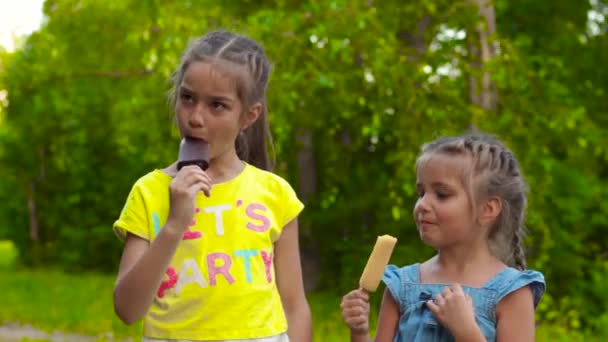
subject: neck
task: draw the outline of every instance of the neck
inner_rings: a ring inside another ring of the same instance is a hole
[[[439,250],[437,256],[437,262],[440,267],[448,272],[465,273],[470,270],[476,270],[482,265],[495,262],[497,258],[491,253],[487,244],[480,241],[473,245],[466,245],[452,246]]]
[[[206,171],[214,184],[225,182],[237,176],[244,169],[245,165],[238,157],[235,150],[231,150],[217,156],[209,160],[209,167]],[[162,171],[171,177],[175,177],[177,173],[177,161]]]
[[[212,180],[213,183],[219,183],[227,181],[237,176],[243,169],[245,165],[238,157],[235,150],[232,149],[223,153],[222,153],[211,159],[209,164],[209,168],[206,172]]]

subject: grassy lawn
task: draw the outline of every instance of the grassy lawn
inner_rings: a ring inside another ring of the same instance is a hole
[[[0,242],[0,293],[2,293],[2,310],[0,310],[0,325],[5,322],[31,323],[34,327],[50,332],[57,330],[79,333],[96,336],[111,332],[116,340],[132,337],[137,340],[140,336],[141,324],[126,326],[117,319],[113,311],[112,294],[114,275],[90,274],[70,274],[57,270],[26,270],[15,268],[14,263],[16,252],[9,242]],[[342,322],[339,310],[339,296],[320,293],[308,294],[315,322],[315,341],[344,341],[348,338],[347,329]]]
[[[11,244],[0,241],[0,292],[2,296],[2,310],[0,310],[0,325],[6,322],[28,323],[37,328],[50,332],[58,330],[96,336],[111,333],[115,339],[133,338],[137,341],[142,333],[140,324],[128,327],[121,323],[114,315],[112,301],[114,275],[88,274],[69,274],[56,270],[24,270],[16,268],[14,264],[16,253]],[[331,342],[348,341],[348,331],[341,319],[339,308],[340,296],[327,293],[309,293],[308,298],[313,313],[314,333],[314,341]],[[537,332],[537,341],[602,341],[606,339],[585,337],[577,333],[554,327],[541,325]],[[372,312],[372,322],[376,322],[377,314]]]

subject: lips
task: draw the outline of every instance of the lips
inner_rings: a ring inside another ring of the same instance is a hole
[[[429,227],[436,224],[435,223],[435,222],[422,219],[424,220],[418,220],[417,222],[417,226],[420,228]]]
[[[423,215],[418,215],[420,216],[417,216],[416,220],[418,224],[435,224],[435,222],[434,221],[422,216]]]
[[[206,139],[192,135],[189,135],[188,138],[199,140],[205,143],[209,143],[208,142]]]

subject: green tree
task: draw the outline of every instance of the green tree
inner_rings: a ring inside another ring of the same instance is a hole
[[[439,135],[458,134],[472,125],[501,136],[516,152],[531,185],[527,243],[530,265],[545,272],[550,288],[538,313],[542,321],[570,328],[602,329],[606,324],[606,227],[608,223],[608,207],[603,200],[608,189],[607,104],[608,75],[600,63],[608,58],[605,3],[594,0],[589,3],[560,0],[547,4],[531,0],[480,0],[405,2],[395,0],[355,2],[340,0],[326,2],[274,0],[229,2],[149,1],[46,1],[47,23],[16,53],[2,55],[0,85],[8,94],[0,127],[0,199],[5,205],[0,209],[1,233],[18,243],[27,264],[49,262],[71,269],[88,268],[115,270],[121,246],[110,230],[134,181],[149,170],[172,162],[179,142],[164,95],[171,85],[166,82],[188,40],[211,29],[226,28],[245,33],[263,42],[275,64],[269,92],[270,111],[278,163],[276,171],[287,178],[298,190],[308,206],[301,219],[307,270],[313,285],[342,291],[355,285],[376,235],[388,233],[401,239],[392,262],[402,264],[418,261],[434,252],[419,242],[411,212],[416,199],[414,165],[420,144]]]

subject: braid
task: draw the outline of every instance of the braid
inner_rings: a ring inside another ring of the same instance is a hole
[[[512,257],[515,268],[522,270],[526,269],[527,265],[526,264],[525,255],[523,245],[523,229],[519,228],[514,231],[513,233],[512,246],[511,246],[513,253]]]

